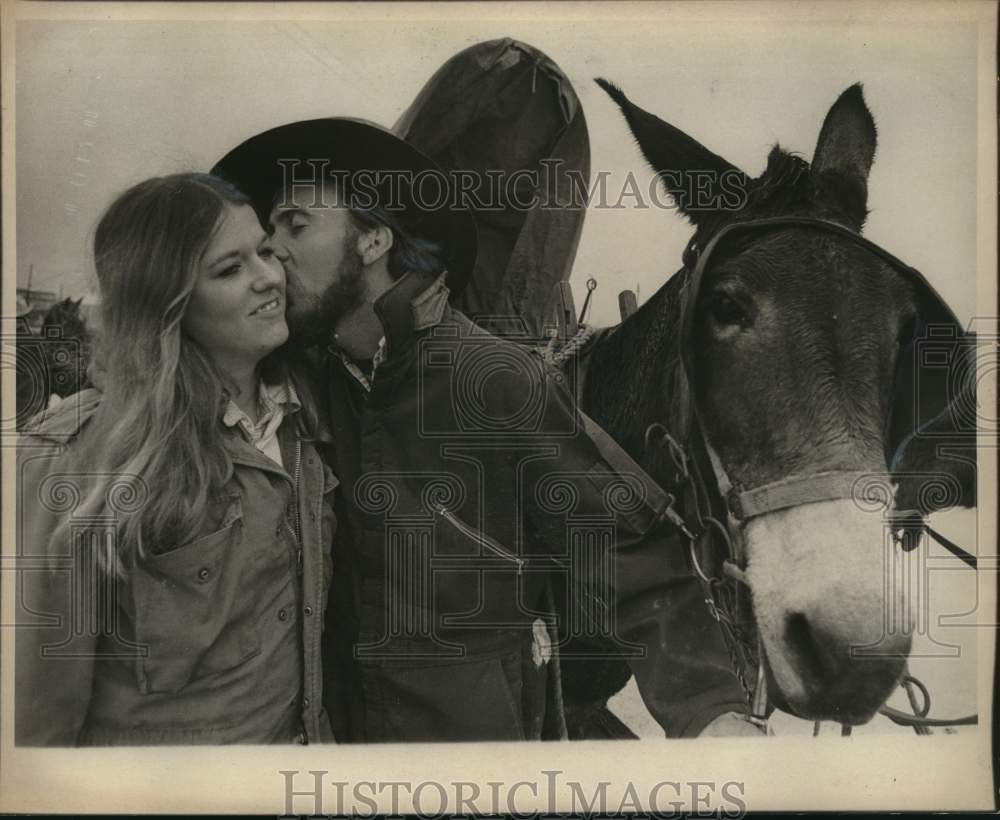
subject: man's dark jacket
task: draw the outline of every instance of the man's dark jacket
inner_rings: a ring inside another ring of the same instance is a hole
[[[333,582],[325,632],[325,702],[338,741],[439,741],[555,738],[566,733],[560,710],[558,636],[575,631],[614,635],[632,668],[647,707],[670,736],[695,735],[719,713],[744,706],[735,677],[718,660],[719,629],[708,615],[673,528],[662,520],[669,497],[619,448],[577,410],[559,375],[523,345],[489,335],[449,305],[444,278],[410,272],[374,303],[385,332],[385,360],[377,365],[368,391],[334,348],[327,351],[324,370],[334,442],[332,466],[339,479]],[[551,593],[555,584],[566,584],[577,607],[553,620]]]

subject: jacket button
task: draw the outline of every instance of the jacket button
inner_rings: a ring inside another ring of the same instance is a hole
[[[310,705],[310,700],[307,696],[303,699],[303,703],[304,707],[309,707]]]
[[[276,527],[275,533],[276,537],[281,537],[282,532],[282,528],[280,524]]]
[[[278,611],[278,619],[282,621],[286,621],[288,617],[287,609],[283,608]]]
[[[315,522],[316,518],[316,515],[314,511],[310,511],[309,516],[311,521]]]
[[[307,616],[311,616],[313,612],[313,611],[312,607],[310,605],[306,605],[303,610],[305,615]]]
[[[208,579],[211,574],[210,570],[206,567],[202,567],[198,572],[198,578],[200,581],[204,581]]]

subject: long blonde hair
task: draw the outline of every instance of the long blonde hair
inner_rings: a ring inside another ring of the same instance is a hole
[[[95,264],[102,297],[101,330],[94,364],[102,374],[103,400],[78,440],[78,459],[95,480],[80,509],[85,514],[114,512],[117,541],[115,571],[122,572],[122,560],[143,554],[150,544],[179,545],[195,536],[205,525],[212,498],[221,491],[233,467],[223,444],[220,414],[228,395],[224,382],[204,350],[182,331],[181,322],[197,278],[199,262],[228,205],[247,205],[250,200],[228,183],[206,174],[188,173],[146,180],[120,195],[101,218],[94,239]],[[262,364],[262,375],[271,380],[285,374],[282,355],[272,353]],[[127,503],[116,505],[113,488],[134,485],[124,493]]]

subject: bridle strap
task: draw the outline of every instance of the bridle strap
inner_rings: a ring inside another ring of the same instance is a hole
[[[773,230],[796,227],[811,227],[827,233],[838,235],[848,239],[854,244],[863,248],[875,255],[891,267],[918,281],[936,301],[943,306],[947,304],[936,290],[920,272],[874,242],[865,237],[855,230],[832,220],[812,217],[791,217],[786,216],[754,219],[729,223],[716,232],[703,250],[689,249],[689,254],[697,258],[695,266],[688,265],[689,269],[695,272],[696,285],[700,285],[700,280],[708,261],[716,247],[727,235],[738,233]],[[956,317],[950,317],[958,324]]]
[[[752,518],[777,511],[820,502],[851,498],[855,496],[857,486],[872,474],[856,471],[827,471],[804,476],[787,478],[742,492],[730,491],[726,499],[729,511],[737,521],[744,522]]]

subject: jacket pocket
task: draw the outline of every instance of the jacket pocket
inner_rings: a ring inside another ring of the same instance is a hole
[[[484,657],[473,657],[450,663],[397,663],[366,668],[362,674],[370,680],[366,689],[378,691],[374,704],[370,699],[368,708],[369,739],[388,741],[462,741],[523,740],[525,736],[522,708],[522,651],[520,645],[514,649]]]
[[[140,663],[139,685],[146,694],[176,693],[194,680],[237,667],[261,651],[259,634],[255,624],[253,595],[241,594],[240,574],[245,557],[239,554],[242,537],[243,518],[240,497],[231,497],[220,529],[169,551],[146,556],[137,566],[133,575],[133,590],[137,639],[147,653]]]

